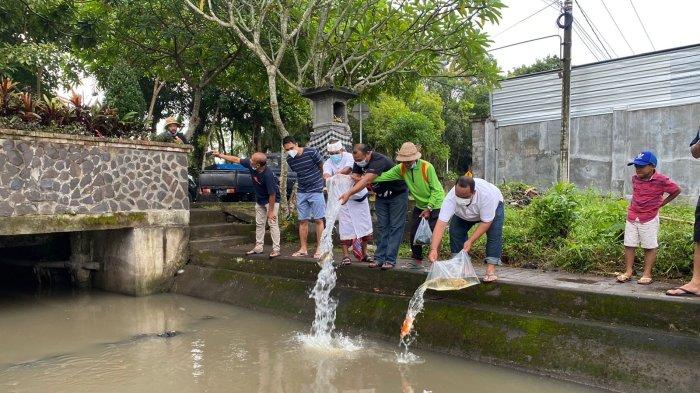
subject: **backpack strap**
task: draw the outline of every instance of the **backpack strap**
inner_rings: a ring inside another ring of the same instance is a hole
[[[426,183],[428,183],[428,167],[427,162],[423,161],[421,167],[421,171],[423,178]]]

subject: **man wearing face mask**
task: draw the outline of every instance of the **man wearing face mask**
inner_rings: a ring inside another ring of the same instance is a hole
[[[352,153],[354,160],[353,173],[356,183],[352,189],[340,197],[340,201],[343,205],[354,195],[369,185],[376,195],[375,210],[377,217],[378,235],[376,239],[376,250],[373,263],[369,264],[370,268],[380,267],[384,270],[394,269],[396,263],[399,247],[403,237],[408,203],[408,195],[406,185],[403,180],[388,181],[373,184],[374,180],[387,171],[394,167],[394,163],[387,157],[374,151],[368,146],[364,144],[356,144]]]
[[[410,239],[412,252],[413,264],[406,267],[414,269],[422,268],[423,258],[423,245],[413,243],[418,227],[422,219],[427,219],[431,230],[435,228],[445,194],[442,185],[439,180],[433,165],[426,161],[421,159],[421,154],[413,142],[405,142],[398,151],[396,159],[400,164],[385,172],[373,181],[376,183],[399,180],[403,180],[415,202],[415,206],[413,210]]]
[[[321,257],[318,250],[322,233],[324,229],[324,221],[326,205],[323,190],[325,184],[322,176],[323,166],[323,159],[318,150],[308,147],[300,147],[294,138],[288,136],[283,139],[283,147],[288,156],[286,160],[291,170],[296,173],[298,186],[297,201],[297,208],[299,224],[300,249],[291,256],[298,257],[304,257],[308,256],[307,246],[308,228],[309,221],[313,220],[316,225],[317,250],[313,257],[317,259]]]
[[[267,158],[265,154],[260,152],[254,153],[250,159],[242,159],[235,156],[223,154],[217,151],[213,151],[211,155],[233,163],[238,163],[249,170],[252,178],[256,199],[256,204],[255,208],[256,216],[256,243],[254,248],[246,253],[246,255],[261,254],[263,251],[266,222],[269,225],[273,248],[269,258],[274,258],[280,256],[280,233],[279,224],[277,218],[279,210],[279,202],[280,198],[279,187],[277,178],[272,171],[267,165]]]
[[[355,240],[360,239],[362,246],[362,261],[367,262],[372,262],[371,258],[367,255],[367,244],[372,238],[372,223],[368,198],[369,192],[364,188],[357,193],[351,196],[347,203],[343,205],[339,215],[339,235],[344,256],[341,265],[349,265],[351,262],[349,250]],[[334,175],[341,174],[349,175],[354,165],[353,156],[347,152],[340,141],[335,140],[330,142],[327,146],[327,151],[330,157],[324,162],[323,169],[323,178],[327,179]]]
[[[482,281],[489,283],[496,281],[495,266],[501,264],[502,247],[503,243],[504,207],[504,199],[502,194],[496,186],[482,179],[465,176],[461,176],[457,181],[455,186],[448,193],[443,202],[441,211],[433,234],[429,259],[432,263],[437,260],[439,247],[445,230],[449,222],[450,247],[453,255],[463,250],[470,252],[472,246],[483,234],[487,235],[485,264],[487,263],[486,274]],[[478,225],[472,235],[468,237],[468,233],[474,225]]]

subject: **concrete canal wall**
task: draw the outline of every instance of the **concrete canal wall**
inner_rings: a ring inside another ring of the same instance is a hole
[[[0,129],[0,236],[25,236],[62,232],[70,232],[71,259],[65,265],[73,271],[75,279],[81,282],[90,281],[98,288],[133,295],[143,295],[161,290],[177,268],[186,262],[189,231],[189,203],[187,193],[187,155],[191,148],[187,146],[143,141],[121,140]]]
[[[585,289],[586,280],[565,279],[564,285],[552,286],[526,277],[524,270],[520,280],[517,273],[495,285],[480,285],[456,292],[428,292],[425,309],[417,318],[418,347],[619,391],[634,392],[695,392],[700,373],[697,355],[700,351],[700,303],[691,299],[678,299],[630,293],[627,297],[610,292]],[[193,211],[193,237],[190,261],[183,274],[177,277],[172,288],[173,292],[232,304],[311,322],[314,315],[314,302],[307,296],[314,284],[319,268],[312,260],[249,258],[242,255],[245,248],[235,248],[236,244],[249,244],[251,227],[243,224],[217,222],[216,213],[207,210],[199,218]],[[400,270],[381,272],[369,269],[364,264],[340,268],[334,297],[339,300],[336,323],[338,330],[398,342],[398,334],[410,297],[425,278],[423,274]],[[207,239],[206,231],[215,231],[219,239]],[[531,272],[530,277],[545,273]]]

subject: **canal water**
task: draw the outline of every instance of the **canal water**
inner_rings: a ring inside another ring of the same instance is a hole
[[[229,392],[357,392],[506,392],[510,393],[593,392],[590,388],[434,353],[412,350],[421,359],[405,364],[397,361],[398,346],[353,336],[347,339],[344,349],[327,350],[313,347],[304,338],[310,325],[229,305],[169,294],[138,298],[98,292],[80,294],[53,294],[49,296],[0,294],[0,392],[128,392],[132,393]]]

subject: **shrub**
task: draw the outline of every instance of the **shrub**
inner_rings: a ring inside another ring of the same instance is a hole
[[[576,210],[579,204],[576,198],[575,191],[575,187],[571,184],[560,183],[551,188],[544,196],[534,199],[528,209],[532,212],[533,220],[531,237],[540,239],[545,242],[556,241],[561,238],[566,238],[571,230],[576,220],[577,215]]]

